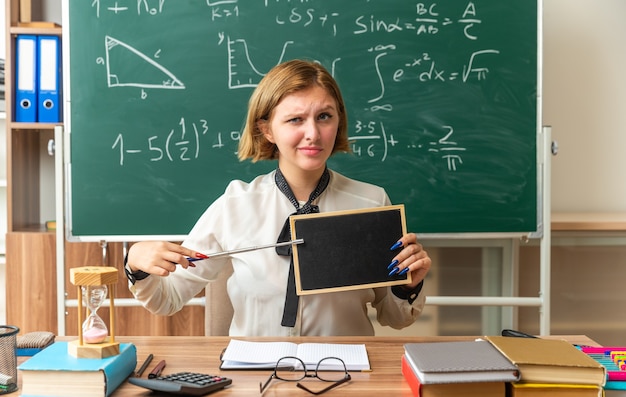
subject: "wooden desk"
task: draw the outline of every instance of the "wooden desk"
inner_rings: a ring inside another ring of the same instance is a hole
[[[233,384],[228,388],[209,395],[218,397],[223,396],[259,396],[259,383],[266,381],[271,372],[267,370],[255,371],[249,370],[227,371],[219,369],[219,355],[228,344],[230,337],[164,337],[117,337],[118,342],[132,342],[137,346],[138,368],[150,352],[155,356],[143,377],[161,360],[166,360],[165,374],[183,371],[192,371],[222,375],[233,379]],[[352,380],[341,386],[324,394],[328,396],[356,396],[360,397],[375,396],[411,396],[411,390],[401,373],[401,357],[404,352],[404,343],[435,341],[470,340],[476,337],[331,337],[327,338],[311,337],[285,338],[237,338],[246,340],[267,341],[286,340],[298,343],[306,342],[337,343],[364,343],[367,349],[372,370],[371,372],[351,372]],[[277,396],[311,396],[307,392],[296,387],[295,382],[273,381],[263,395],[264,397]],[[153,393],[145,389],[124,382],[111,397],[143,396],[148,397],[168,396]],[[591,345],[598,344],[584,336],[558,336],[573,343]],[[65,337],[58,340],[71,340],[72,338]],[[310,380],[313,389],[313,382],[322,382]]]

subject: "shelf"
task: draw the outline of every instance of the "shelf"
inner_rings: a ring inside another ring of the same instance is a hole
[[[32,224],[34,225],[29,225],[12,230],[10,233],[56,233],[56,230],[52,229],[47,229],[45,224]]]
[[[43,28],[39,27],[19,27],[13,26],[9,28],[9,33],[13,35],[22,34],[30,34],[51,35],[62,35],[62,28],[60,27]]]
[[[38,123],[14,122],[10,122],[8,128],[15,130],[54,130],[55,127],[63,123]]]

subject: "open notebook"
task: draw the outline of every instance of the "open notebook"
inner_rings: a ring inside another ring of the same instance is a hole
[[[370,370],[370,365],[366,349],[364,344],[303,343],[299,344],[288,342],[255,342],[232,339],[222,356],[220,369],[274,369],[280,359],[287,356],[299,357],[305,364],[308,369],[314,369],[321,360],[328,357],[337,357],[344,361],[348,371],[357,371]],[[332,366],[320,366],[320,370],[343,370],[343,368]],[[295,366],[293,361],[291,366]]]

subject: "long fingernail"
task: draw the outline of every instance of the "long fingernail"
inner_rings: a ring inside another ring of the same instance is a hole
[[[205,259],[209,258],[208,256],[201,253],[196,253],[196,258]]]
[[[392,251],[400,247],[402,247],[403,243],[401,241],[397,241],[390,249],[390,251]]]
[[[405,268],[399,273],[397,274],[400,276],[406,274],[409,270],[409,268],[407,267]]]
[[[389,276],[393,276],[395,274],[399,271],[399,268],[398,267],[394,267],[389,274]]]
[[[389,264],[387,269],[389,270],[397,265],[399,262],[398,260],[394,260]]]

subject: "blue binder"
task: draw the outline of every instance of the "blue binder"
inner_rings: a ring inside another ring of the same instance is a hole
[[[37,118],[39,122],[52,123],[59,123],[62,119],[61,94],[61,62],[60,39],[58,36],[38,36],[38,71]]]
[[[37,116],[37,37],[34,35],[17,35],[16,40],[16,78],[15,101],[15,121],[20,122],[37,122]]]

